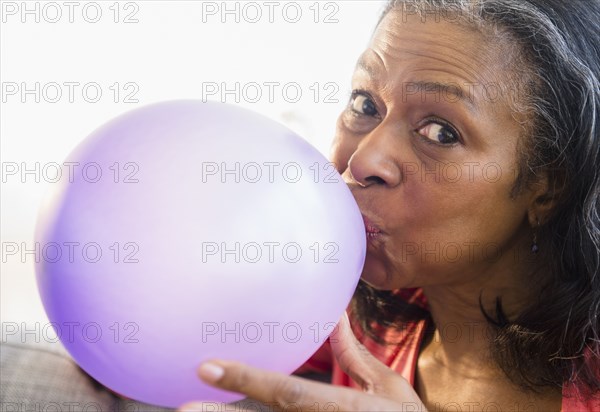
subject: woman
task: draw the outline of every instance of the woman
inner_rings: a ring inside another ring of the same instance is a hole
[[[600,309],[600,186],[598,164],[600,157],[600,1],[551,0],[391,1],[380,21],[367,50],[361,55],[352,80],[353,93],[347,108],[339,117],[332,155],[364,214],[369,247],[361,283],[350,310],[358,343],[344,317],[337,332],[307,365],[333,369],[333,383],[354,388],[345,388],[275,374],[220,359],[201,365],[199,375],[205,381],[220,388],[243,393],[271,405],[317,410],[600,410],[600,327],[598,317]]]

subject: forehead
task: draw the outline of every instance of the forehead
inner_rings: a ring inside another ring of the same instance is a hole
[[[436,20],[431,18],[423,20],[419,15],[408,15],[400,9],[393,9],[386,15],[377,28],[366,51],[359,60],[357,69],[375,82],[385,83],[385,87],[396,90],[412,83],[445,85],[466,96],[476,105],[483,104],[482,100],[494,100],[494,103],[507,103],[516,87],[513,80],[515,71],[514,62],[515,48],[505,39],[485,33],[477,27],[456,20],[450,21],[443,19]]]

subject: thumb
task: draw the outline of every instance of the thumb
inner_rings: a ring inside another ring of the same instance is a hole
[[[367,393],[386,395],[390,395],[399,391],[399,385],[408,385],[407,390],[411,386],[401,375],[397,374],[371,354],[368,349],[357,340],[352,330],[347,313],[344,313],[335,331],[330,338],[331,347],[334,355],[342,370],[356,382]]]

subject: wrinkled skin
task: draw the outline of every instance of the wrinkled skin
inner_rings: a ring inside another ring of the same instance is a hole
[[[334,401],[339,410],[421,410],[425,407],[435,409],[453,402],[465,410],[480,410],[491,404],[504,410],[530,410],[560,410],[561,399],[560,389],[546,391],[536,395],[522,392],[489,360],[487,326],[479,306],[480,296],[485,309],[492,311],[495,297],[502,296],[504,309],[509,318],[518,313],[535,284],[530,276],[540,265],[530,254],[533,231],[553,207],[546,199],[548,190],[545,175],[518,193],[513,193],[520,149],[528,135],[523,127],[527,115],[515,111],[514,70],[510,45],[464,25],[443,21],[427,21],[392,10],[381,22],[367,50],[361,55],[352,80],[353,95],[345,111],[339,117],[331,158],[351,189],[365,218],[369,241],[363,279],[376,288],[389,290],[406,287],[423,287],[436,328],[433,338],[422,345],[417,365],[415,390],[408,382],[373,358],[355,339],[344,318],[331,346],[341,368],[363,387],[363,392],[276,374],[232,362],[215,360],[222,369],[221,377],[208,372],[214,369],[201,367],[200,378],[218,387],[239,392],[282,409],[293,403],[308,408]],[[470,331],[450,340],[439,332],[449,325],[470,325]],[[201,408],[191,403],[187,409]]]

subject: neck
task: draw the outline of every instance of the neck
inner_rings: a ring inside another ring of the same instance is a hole
[[[493,371],[497,373],[496,368],[482,368],[482,365],[494,365],[490,360],[490,343],[494,333],[493,327],[482,312],[482,308],[491,318],[496,319],[496,299],[501,298],[503,314],[510,320],[514,320],[524,308],[522,302],[527,302],[528,298],[527,292],[532,289],[527,280],[534,271],[536,260],[531,260],[526,264],[507,255],[506,259],[502,259],[480,270],[465,282],[458,284],[424,286],[423,291],[428,301],[435,327],[434,334],[428,345],[437,361],[457,371],[461,370],[483,374]]]

